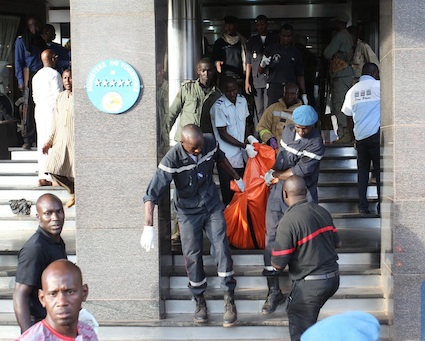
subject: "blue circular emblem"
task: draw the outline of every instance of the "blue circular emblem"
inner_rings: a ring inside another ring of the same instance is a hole
[[[131,108],[139,98],[140,92],[143,86],[140,81],[139,76],[132,66],[125,62],[120,60],[105,60],[94,66],[87,77],[86,88],[88,96],[90,100],[96,108],[104,112],[112,114],[119,114],[124,112]]]

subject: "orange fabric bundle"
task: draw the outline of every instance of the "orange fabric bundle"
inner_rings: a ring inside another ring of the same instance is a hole
[[[243,193],[239,192],[237,185],[232,180],[231,188],[235,193],[231,202],[225,209],[224,214],[227,225],[227,234],[230,244],[235,247],[243,249],[264,249],[265,245],[265,234],[266,230],[265,225],[266,208],[269,189],[261,177],[269,170],[273,167],[276,156],[276,151],[269,146],[257,143],[254,144],[255,149],[258,153],[255,158],[250,158],[247,163],[243,178],[246,188]]]

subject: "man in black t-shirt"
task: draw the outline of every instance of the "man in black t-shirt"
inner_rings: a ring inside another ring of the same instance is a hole
[[[41,289],[41,275],[45,268],[53,261],[67,258],[64,242],[60,236],[63,226],[65,217],[62,202],[57,196],[48,193],[39,197],[36,204],[37,213],[36,215],[39,222],[39,226],[37,230],[25,244],[18,254],[18,263],[16,275],[16,281],[13,296],[13,304],[16,318],[22,333],[29,329],[34,323],[43,319],[46,315],[46,310],[42,307],[38,297],[38,290]]]
[[[331,215],[326,209],[314,203],[309,203],[306,197],[307,191],[304,178],[294,175],[286,180],[283,186],[283,197],[285,202],[289,207],[279,224],[272,254],[272,265],[278,270],[283,270],[288,264],[289,268],[289,276],[293,284],[287,299],[287,311],[289,322],[289,330],[292,341],[298,341],[304,331],[316,322],[321,308],[329,298],[333,296],[339,286],[339,275],[338,256],[335,248],[340,246],[340,240]]]

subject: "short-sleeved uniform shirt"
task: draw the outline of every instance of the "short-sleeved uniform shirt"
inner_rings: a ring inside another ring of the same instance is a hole
[[[41,289],[41,277],[42,273],[47,266],[54,261],[60,259],[67,259],[65,244],[62,238],[57,242],[46,232],[40,227],[38,227],[37,231],[32,235],[19,252],[18,257],[18,263],[16,275],[16,282],[27,285],[32,286],[33,289],[30,295],[30,312],[32,316],[43,318],[46,316],[46,311],[41,305],[38,298],[38,290]]]
[[[284,267],[289,264],[289,275],[292,280],[299,280],[310,274],[323,274],[338,270],[338,256],[335,248],[340,240],[332,218],[329,212],[319,205],[302,200],[289,207],[279,224],[273,251],[272,252],[272,263]]]
[[[348,116],[352,116],[354,123],[354,127],[353,131],[356,139],[358,141],[365,139],[377,133],[380,128],[380,81],[369,75],[364,75],[360,77],[360,81],[350,88],[346,95],[341,111]]]
[[[250,115],[245,97],[241,95],[237,95],[236,104],[234,104],[223,94],[214,104],[211,109],[211,118],[215,137],[221,149],[225,154],[233,168],[244,168],[244,162],[241,148],[228,143],[221,138],[217,128],[226,127],[227,133],[238,141],[243,142],[245,138],[246,118]]]
[[[299,50],[293,46],[288,46],[284,47],[279,42],[266,48],[264,52],[264,56],[271,57],[271,61],[269,65],[269,70],[268,83],[283,84],[290,82],[297,83],[297,77],[304,75],[304,70],[302,56]]]

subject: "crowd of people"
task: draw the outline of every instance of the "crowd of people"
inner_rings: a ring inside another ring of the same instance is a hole
[[[222,211],[232,200],[233,194],[230,184],[234,180],[239,191],[243,192],[246,185],[242,180],[247,159],[256,157],[255,143],[265,143],[277,152],[275,165],[262,176],[270,190],[266,207],[266,234],[263,275],[267,278],[268,294],[261,313],[272,314],[280,304],[286,302],[291,340],[300,340],[302,334],[316,322],[321,308],[339,287],[339,274],[337,248],[341,243],[330,213],[319,205],[317,189],[320,163],[325,151],[317,111],[313,106],[316,102],[311,89],[315,79],[307,74],[309,91],[307,91],[305,70],[314,74],[317,63],[302,43],[294,44],[294,27],[285,23],[276,34],[268,31],[268,18],[260,14],[254,22],[258,33],[247,40],[238,32],[238,19],[233,16],[225,16],[223,33],[214,44],[211,59],[204,58],[197,63],[198,79],[184,82],[171,107],[168,131],[180,115],[180,122],[175,139],[176,143],[163,157],[145,195],[145,224],[140,243],[147,251],[154,247],[155,231],[153,224],[153,211],[170,182],[174,180],[175,186],[173,203],[180,231],[182,250],[188,270],[189,284],[195,303],[194,323],[204,323],[208,321],[207,305],[203,295],[207,285],[202,259],[203,230],[212,243],[212,251],[224,292],[224,307],[223,326],[228,327],[237,322],[237,311],[234,298],[235,282],[228,242],[224,236],[226,227]],[[361,41],[356,27],[345,28],[349,19],[343,14],[331,19],[335,34],[323,53],[329,64],[331,113],[336,116],[338,124],[338,144],[354,146],[358,149],[359,214],[371,214],[366,195],[371,161],[378,183],[379,179],[379,71],[376,58],[368,45]],[[293,285],[289,294],[285,296],[280,289],[279,276],[287,265]],[[217,163],[221,194],[221,202],[212,181],[214,161]],[[248,104],[252,100],[254,108]]]
[[[71,196],[65,207],[70,207],[75,204],[74,183],[74,127],[73,122],[74,118],[72,92],[72,77],[70,55],[70,51],[54,41],[56,34],[54,26],[49,24],[42,27],[40,22],[36,17],[30,16],[27,21],[27,27],[23,34],[16,39],[15,46],[15,74],[18,83],[18,87],[22,94],[23,102],[22,117],[24,129],[23,134],[24,143],[21,148],[30,149],[36,145],[38,160],[38,186],[52,186],[53,181],[67,189]]]
[[[280,304],[286,303],[291,340],[301,340],[304,332],[316,323],[321,308],[339,288],[339,273],[337,249],[341,244],[331,214],[318,204],[317,190],[320,162],[326,150],[318,126],[319,118],[310,89],[311,79],[306,83],[305,70],[315,65],[308,53],[293,43],[294,30],[292,25],[284,24],[277,34],[268,31],[268,18],[260,14],[255,21],[258,33],[247,40],[238,32],[238,19],[233,16],[224,17],[224,32],[214,44],[212,58],[203,58],[196,64],[198,79],[184,82],[170,106],[163,104],[164,96],[157,96],[161,123],[160,149],[163,157],[144,195],[144,227],[140,242],[147,252],[155,246],[154,209],[173,180],[175,185],[173,205],[180,232],[181,244],[189,281],[188,285],[195,302],[194,322],[202,324],[208,322],[208,311],[204,293],[207,288],[207,279],[203,263],[203,232],[208,236],[223,291],[224,304],[223,327],[234,326],[238,320],[235,299],[236,280],[223,210],[233,199],[232,181],[241,193],[246,189],[243,176],[247,160],[257,156],[256,143],[263,143],[276,150],[276,159],[272,168],[262,176],[269,190],[266,212],[266,237],[263,274],[267,281],[268,292],[261,314],[272,314]],[[35,18],[29,18],[27,32],[16,40],[15,64],[19,87],[27,97],[25,142],[23,148],[31,148],[36,138],[39,157],[39,186],[48,186],[55,182],[67,189],[71,197],[65,207],[75,205],[74,178],[74,113],[69,55],[53,42],[55,34],[53,25],[45,25],[41,35],[39,23]],[[81,321],[81,304],[87,297],[88,287],[83,284],[80,269],[66,259],[65,245],[60,236],[65,218],[62,202],[53,194],[45,194],[37,200],[38,229],[19,253],[14,296],[14,310],[22,332],[21,340],[53,334],[74,338],[79,334],[86,340],[97,340],[96,334],[91,327]],[[358,169],[359,213],[371,214],[366,196],[371,161],[379,190],[379,129],[380,123],[379,66],[371,61],[371,48],[359,39],[357,28],[346,29],[347,18],[342,15],[333,19],[335,33],[323,54],[330,62],[332,114],[338,119],[338,143],[354,145],[358,152]],[[287,265],[293,286],[286,297],[280,289],[279,277]],[[169,147],[168,134],[177,119],[178,123],[174,146]],[[56,313],[58,302],[66,302],[66,321],[59,320],[61,315]],[[158,90],[167,84],[162,71],[157,74]],[[215,164],[218,170],[221,194],[217,190],[213,177]],[[248,105],[252,98],[254,106]]]

